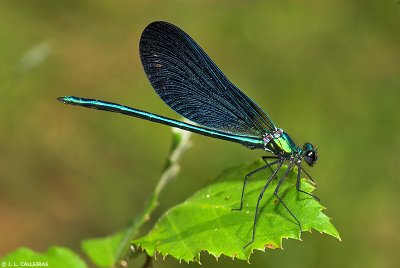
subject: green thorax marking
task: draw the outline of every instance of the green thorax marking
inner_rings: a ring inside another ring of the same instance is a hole
[[[288,134],[283,131],[281,132],[279,136],[277,135],[272,138],[265,146],[266,149],[272,151],[274,154],[279,155],[283,154],[284,155],[291,155],[296,154],[301,152],[301,148],[298,147],[291,138]]]

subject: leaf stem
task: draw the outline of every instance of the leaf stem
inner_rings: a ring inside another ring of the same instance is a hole
[[[141,226],[150,219],[151,214],[158,205],[158,198],[160,193],[168,182],[175,178],[179,172],[180,168],[178,162],[184,153],[191,145],[189,140],[190,132],[184,131],[176,128],[172,128],[172,143],[169,155],[167,159],[160,178],[147,202],[146,206],[140,214],[133,219],[131,223],[125,231],[123,236],[116,250],[116,262],[121,266],[125,266],[121,263],[126,263],[127,258],[130,250],[130,243],[138,233]]]

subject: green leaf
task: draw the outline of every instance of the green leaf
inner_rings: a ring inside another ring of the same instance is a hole
[[[267,248],[282,248],[282,238],[300,239],[300,230],[298,224],[273,194],[278,180],[274,179],[268,187],[260,204],[260,213],[255,236],[255,241],[245,249],[243,248],[251,239],[255,206],[260,192],[272,172],[268,169],[259,172],[250,178],[246,186],[243,208],[240,212],[231,210],[239,207],[243,180],[246,174],[265,164],[260,160],[250,165],[246,164],[226,170],[208,186],[200,190],[183,203],[169,210],[160,218],[158,222],[148,235],[133,241],[133,243],[146,251],[148,255],[153,256],[157,253],[164,256],[169,255],[179,260],[200,262],[200,252],[205,251],[217,257],[223,255],[248,261],[254,249],[263,250]],[[301,223],[303,231],[309,231],[313,229],[340,239],[339,234],[326,215],[322,213],[323,207],[313,198],[296,190],[297,169],[291,171],[279,191],[279,195]],[[301,189],[310,193],[315,188],[305,179],[301,180]],[[282,176],[287,167],[283,166],[278,173],[278,177]]]
[[[28,248],[20,248],[16,250],[8,255],[0,259],[0,263],[1,267],[46,267],[69,268],[87,268],[87,266],[83,260],[71,250],[66,248],[60,247],[52,247],[45,253],[38,253]]]
[[[122,239],[125,232],[121,231],[119,233],[102,238],[88,239],[81,242],[81,246],[82,250],[86,253],[92,262],[98,266],[103,267],[109,267],[114,265],[117,261],[117,249],[120,244]]]

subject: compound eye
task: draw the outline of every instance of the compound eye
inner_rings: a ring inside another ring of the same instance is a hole
[[[308,150],[304,155],[304,159],[309,166],[313,166],[317,160],[317,156],[315,151],[313,150]]]

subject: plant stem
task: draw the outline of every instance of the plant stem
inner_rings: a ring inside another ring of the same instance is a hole
[[[138,233],[141,226],[150,219],[151,214],[158,205],[158,198],[160,193],[168,182],[175,178],[180,169],[178,162],[185,151],[189,148],[191,144],[189,140],[190,132],[189,132],[174,128],[172,130],[173,136],[171,149],[160,178],[147,202],[147,203],[143,211],[133,219],[131,223],[126,230],[116,250],[116,263],[121,266],[121,261],[126,261],[130,248],[131,241],[133,240]]]

